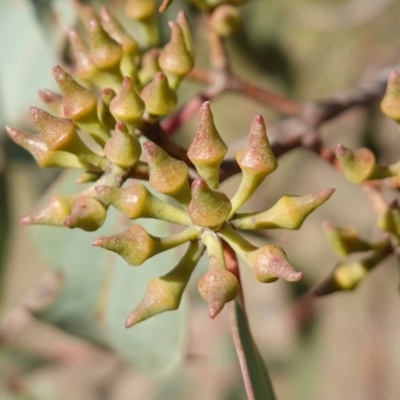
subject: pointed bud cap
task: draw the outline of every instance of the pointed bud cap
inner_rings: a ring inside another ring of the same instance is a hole
[[[194,63],[192,55],[187,49],[184,37],[180,27],[176,22],[170,21],[168,24],[171,31],[171,37],[169,42],[163,48],[159,57],[159,63],[160,67],[167,77],[170,85],[173,89],[177,88],[181,79],[193,69]]]
[[[238,214],[232,223],[236,228],[245,230],[264,229],[274,229],[278,228],[295,230],[300,228],[302,224],[309,214],[330,198],[335,189],[326,189],[319,192],[302,196],[291,196],[289,195],[283,196],[269,209],[261,213],[247,214]]]
[[[85,88],[77,83],[72,77],[63,70],[60,66],[57,65],[53,67],[53,75],[63,95],[64,116],[73,120],[80,120],[96,112],[97,106],[97,97],[95,93],[90,90]]]
[[[142,321],[155,315],[169,310],[173,310],[178,308],[185,288],[196,265],[204,251],[204,247],[200,246],[198,241],[194,241],[189,244],[188,249],[176,266],[164,276],[150,280],[146,293],[143,299],[136,309],[128,316],[125,326],[128,328]]]
[[[387,232],[391,233],[400,238],[400,208],[397,200],[393,200],[390,204],[388,208],[384,212],[380,214],[377,221],[377,225],[383,230]]]
[[[393,119],[400,122],[400,73],[396,70],[392,70],[389,76],[387,86],[386,92],[381,103],[381,108],[384,114]]]
[[[241,27],[243,23],[243,19],[240,10],[232,5],[224,4],[217,7],[213,12],[211,16],[211,28],[219,35],[224,37],[228,37],[233,35],[238,32]]]
[[[181,29],[185,42],[186,49],[193,55],[193,49],[192,36],[190,30],[189,23],[187,17],[187,16],[184,10],[181,10],[178,14],[176,20],[177,23]]]
[[[63,116],[63,99],[62,95],[59,94],[47,89],[43,90],[39,90],[38,94],[40,98],[52,112],[59,116]]]
[[[351,182],[356,183],[360,183],[374,178],[376,166],[376,160],[374,155],[368,148],[362,148],[354,150],[349,149],[344,146],[339,144],[335,150],[335,154],[343,168],[346,178]]]
[[[112,114],[116,120],[121,121],[127,124],[136,125],[140,120],[143,114],[145,107],[144,101],[140,97],[137,93],[135,89],[131,79],[129,77],[125,77],[122,82],[121,89],[119,93],[111,100],[110,105],[110,110]]]
[[[184,204],[187,202],[190,197],[190,189],[188,181],[189,173],[188,166],[182,161],[177,160],[171,157],[163,150],[158,146],[152,142],[144,142],[143,147],[147,155],[148,163],[150,171],[149,183],[156,191],[173,197]]]
[[[102,24],[104,28],[113,40],[114,40],[121,45],[125,54],[135,54],[138,50],[139,47],[137,41],[132,38],[123,28],[115,17],[110,12],[107,7],[103,6],[100,10],[100,15]]]
[[[158,253],[160,249],[160,243],[159,239],[152,236],[140,225],[132,225],[130,228],[118,234],[108,236],[104,236],[96,239],[93,241],[92,245],[101,247],[119,254],[129,265],[136,266],[140,265],[149,258]]]
[[[163,1],[160,7],[159,8],[159,12],[162,13],[166,11],[171,4],[172,4],[173,0],[163,0]]]
[[[193,181],[191,188],[192,197],[188,209],[188,214],[192,222],[197,225],[211,228],[217,228],[225,222],[231,210],[231,204],[228,197],[224,193],[211,189],[203,178],[198,178]]]
[[[210,186],[217,189],[219,182],[219,167],[227,152],[227,147],[218,132],[215,126],[209,102],[204,102],[200,109],[197,124],[195,136],[188,150],[187,154],[189,158],[195,166],[200,176],[205,179]]]
[[[100,200],[106,204],[111,204],[129,218],[132,219],[141,218],[146,211],[147,206],[152,196],[152,194],[147,190],[145,186],[139,183],[136,183],[131,186],[124,188],[118,188],[107,186],[96,186],[95,189]]]
[[[142,21],[145,21],[151,18],[155,14],[156,10],[156,0],[125,0],[125,11],[127,15],[131,18]]]
[[[236,155],[236,159],[241,169],[259,177],[262,179],[272,172],[277,168],[278,164],[270,146],[263,117],[258,115],[253,118],[248,139],[244,146]]]
[[[49,149],[44,139],[40,135],[36,135],[13,128],[7,126],[6,129],[8,134],[13,141],[28,151],[35,159],[39,166],[43,168],[52,167],[72,168],[81,169],[87,168],[87,164],[82,161],[75,155],[71,153],[63,151],[53,151]]]
[[[141,146],[137,137],[130,134],[123,123],[117,123],[116,128],[111,137],[106,143],[104,147],[104,153],[108,160],[117,165],[123,168],[129,168],[136,164],[140,157],[141,153]]]
[[[78,77],[82,79],[90,80],[98,72],[98,68],[94,65],[90,58],[89,52],[89,48],[77,31],[71,30],[68,33],[69,41],[71,45],[72,52],[75,63],[74,65],[74,69]]]
[[[91,197],[87,196],[82,196],[77,198],[74,202],[72,206],[71,214],[64,220],[63,224],[71,229],[79,228],[85,231],[94,231],[102,226],[106,217],[107,211],[103,204],[97,200]]]
[[[154,278],[150,280],[144,297],[134,311],[130,313],[125,322],[125,327],[129,328],[138,323],[151,317],[164,312],[178,309],[180,304],[181,297],[181,293],[177,292],[175,283],[158,278]]]
[[[123,55],[122,46],[109,36],[107,32],[103,28],[97,19],[92,19],[89,24],[89,44],[90,58],[94,65],[99,68],[105,70],[114,69],[118,67]]]
[[[112,100],[116,95],[115,91],[110,88],[104,88],[101,93],[101,101],[99,105],[98,112],[99,118],[103,125],[104,125],[111,130],[115,128],[116,122],[115,118],[111,113],[109,107]]]
[[[325,235],[328,241],[335,252],[340,256],[344,256],[355,252],[372,250],[372,246],[367,242],[360,239],[355,228],[351,227],[343,228],[337,228],[333,225],[327,222],[325,222],[323,226],[324,227]]]
[[[177,96],[175,91],[169,87],[168,81],[166,75],[161,72],[157,72],[152,81],[148,85],[144,87],[141,93],[141,97],[145,103],[145,107],[147,111],[151,114],[161,116],[169,114],[175,109],[177,102]]]
[[[280,278],[290,282],[294,282],[299,280],[302,278],[303,274],[294,270],[292,266],[289,262],[284,251],[281,247],[273,245],[268,245],[249,253],[248,252],[247,260],[252,268],[256,278],[258,280],[265,283],[274,281]]]
[[[198,290],[204,300],[208,302],[209,306],[209,312],[210,318],[214,319],[222,310],[225,304],[230,301],[234,300],[237,296],[239,289],[239,284],[237,278],[230,272],[226,270],[210,270],[202,276],[198,284]]]
[[[156,73],[160,71],[160,66],[159,68],[158,60],[161,49],[154,47],[145,52],[142,57],[141,62],[141,67],[139,73],[139,77],[141,85],[145,85],[151,82]]]
[[[96,10],[91,6],[87,4],[85,4],[85,2],[81,0],[72,0],[72,2],[74,6],[75,12],[80,20],[84,26],[85,29],[88,30],[90,21],[98,16]]]
[[[26,225],[29,224],[39,224],[59,226],[63,226],[63,221],[70,215],[73,203],[76,198],[75,196],[64,196],[56,195],[51,197],[45,208],[35,213],[30,214],[24,217],[20,220],[20,224]]]
[[[55,117],[48,113],[36,107],[31,107],[30,112],[32,120],[41,136],[44,140],[48,148],[52,150],[61,150],[70,152],[77,155],[90,152],[90,151],[82,141],[78,135],[74,123],[68,119]]]

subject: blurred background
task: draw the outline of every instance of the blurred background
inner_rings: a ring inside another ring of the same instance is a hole
[[[28,316],[23,300],[38,284],[54,259],[44,243],[58,253],[63,249],[76,255],[70,262],[81,266],[102,262],[102,255],[92,258],[85,253],[91,241],[84,236],[75,243],[72,235],[55,233],[51,230],[37,231],[17,225],[21,217],[35,209],[40,198],[59,176],[60,171],[39,169],[28,153],[12,143],[5,134],[4,124],[34,131],[29,118],[29,106],[42,106],[36,92],[44,88],[56,89],[51,73],[51,66],[59,61],[65,31],[76,22],[71,2],[63,0],[1,0],[0,5],[0,206],[0,316],[7,317],[0,327],[0,399],[71,400],[179,400],[238,400],[246,398],[235,351],[230,334],[228,307],[213,321],[208,318],[207,306],[197,293],[197,280],[206,264],[200,265],[189,285],[187,303],[182,311],[186,319],[179,337],[181,364],[156,376],[136,362],[137,353],[124,358],[125,343],[115,334],[112,349],[97,341],[69,334],[75,330],[53,315],[43,319],[58,322],[53,324]],[[363,239],[380,238],[380,231],[375,227],[376,215],[361,188],[347,182],[339,172],[308,150],[298,149],[281,156],[279,169],[267,179],[246,209],[263,209],[284,194],[304,194],[330,187],[337,188],[333,197],[307,219],[300,231],[275,231],[248,238],[256,244],[272,242],[283,246],[296,269],[304,272],[304,279],[297,283],[278,282],[268,285],[257,283],[244,264],[241,269],[249,321],[256,342],[267,365],[279,400],[305,399],[310,400],[390,400],[399,398],[400,337],[399,286],[396,260],[390,259],[372,272],[354,292],[333,294],[323,298],[312,298],[311,291],[331,270],[338,261],[323,236],[322,222],[326,220],[340,226],[355,226]],[[301,101],[322,99],[375,78],[379,72],[399,63],[400,53],[399,28],[400,2],[393,0],[252,0],[241,7],[245,21],[243,29],[227,43],[235,73],[262,87],[278,91]],[[383,164],[398,160],[400,141],[395,123],[382,116],[377,103],[367,107],[352,109],[322,126],[321,135],[330,149],[339,143],[352,148],[366,146],[372,149]],[[215,123],[223,139],[234,148],[247,135],[253,114],[263,114],[268,127],[280,122],[281,116],[266,107],[237,94],[226,94],[212,101]],[[192,26],[196,52],[196,65],[207,66],[208,56],[204,30],[199,13],[184,0],[175,0],[166,15],[158,17],[164,43],[168,38],[165,21],[175,18],[180,9],[186,9]],[[194,135],[195,118],[177,132],[176,140],[186,147]],[[182,103],[201,89],[198,84],[184,83],[179,94]],[[234,177],[224,183],[223,189],[232,195],[240,178]],[[164,345],[164,331],[151,338],[155,351]],[[119,14],[119,1],[92,1],[96,5],[107,4]],[[105,270],[101,267],[88,275],[88,281],[96,280]],[[90,316],[94,311],[83,300],[78,305]],[[86,281],[79,281],[79,291],[84,294]],[[123,317],[114,319],[113,323],[123,325]],[[127,268],[130,275],[138,272]]]

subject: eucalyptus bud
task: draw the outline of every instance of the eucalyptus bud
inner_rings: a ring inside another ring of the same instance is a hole
[[[243,23],[242,16],[238,8],[228,4],[224,4],[217,7],[213,12],[211,16],[211,27],[217,34],[221,36],[228,37],[234,35],[241,27]]]
[[[171,113],[175,108],[177,103],[177,96],[175,91],[169,87],[168,80],[165,74],[161,72],[157,72],[152,81],[148,85],[144,87],[141,93],[141,97],[145,103],[145,107],[147,112],[153,115],[160,116],[167,115]]]
[[[188,214],[192,222],[197,225],[211,228],[212,229],[218,229],[226,220],[231,210],[231,204],[228,197],[224,193],[211,189],[203,178],[198,178],[193,181],[191,188],[192,192],[192,197],[188,209]]]
[[[195,166],[197,171],[201,177],[205,179],[208,185],[212,188],[217,189],[219,185],[219,171],[220,165],[226,154],[227,150],[227,146],[226,145],[220,136],[215,126],[209,102],[204,102],[200,109],[197,124],[195,136],[188,150],[188,156]]]
[[[289,229],[299,229],[308,215],[318,207],[328,200],[334,191],[334,189],[326,189],[309,195],[299,196],[282,196],[272,207],[265,211],[258,213],[236,214],[235,218],[230,222],[238,229],[248,230],[261,229],[274,229],[278,228]]]
[[[20,224],[26,225],[27,224],[40,224],[58,226],[62,226],[65,219],[70,215],[72,208],[73,203],[76,199],[76,196],[69,196],[53,195],[50,199],[45,208],[37,212],[28,215],[24,217],[20,220]]]
[[[45,103],[48,108],[58,116],[63,116],[63,99],[62,95],[59,94],[47,89],[43,90],[40,90],[38,93],[41,100]]]
[[[122,46],[109,36],[107,32],[103,28],[97,19],[92,19],[89,24],[89,44],[90,58],[94,65],[100,69],[107,70],[117,71],[123,54]]]
[[[239,289],[239,284],[236,277],[230,272],[226,270],[210,270],[203,275],[198,284],[198,290],[204,300],[208,302],[209,306],[209,316],[213,319],[221,312],[225,304],[235,299],[237,296]]]
[[[188,181],[189,173],[188,166],[182,161],[177,160],[171,157],[163,150],[155,144],[151,142],[145,142],[143,145],[145,151],[147,155],[150,172],[149,183],[156,191],[173,197],[183,205],[187,205],[190,200],[190,189]]]
[[[192,37],[189,26],[188,20],[185,11],[181,10],[178,14],[176,20],[177,23],[181,29],[182,33],[185,43],[186,48],[191,55],[193,56],[193,48]]]
[[[163,276],[155,279],[151,279],[148,285],[144,298],[132,313],[127,318],[125,325],[128,328],[148,318],[166,311],[178,309],[183,292],[196,265],[205,249],[196,241],[190,243],[189,247],[185,254],[175,268]]]
[[[396,235],[394,236],[400,237],[400,208],[397,200],[394,200],[384,212],[380,214],[377,221],[377,225],[383,230],[390,233]]]
[[[160,66],[159,68],[158,60],[161,49],[159,48],[151,48],[143,54],[141,61],[141,68],[138,74],[141,85],[146,85],[152,80],[156,73],[160,71]]]
[[[74,124],[70,119],[58,118],[36,107],[31,107],[30,110],[32,120],[41,136],[50,150],[60,150],[69,152],[79,156],[82,154],[93,154],[82,141],[78,135]]]
[[[281,247],[273,245],[268,245],[251,252],[247,253],[245,257],[246,260],[253,270],[256,279],[262,282],[272,282],[280,278],[290,282],[298,281],[302,278],[303,274],[300,272],[295,271],[289,262],[284,251]]]
[[[39,135],[35,135],[7,126],[6,129],[8,134],[13,141],[28,151],[35,159],[39,166],[43,168],[52,167],[58,167],[80,169],[85,169],[88,165],[77,157],[77,156],[71,153],[63,151],[54,151],[49,149],[43,138]]]
[[[180,27],[176,22],[170,21],[168,24],[171,31],[171,40],[165,45],[160,54],[159,61],[160,68],[161,68],[168,78],[169,85],[173,89],[177,89],[182,78],[192,70],[194,63],[193,57],[189,50],[187,49],[184,36]]]
[[[137,137],[130,134],[123,123],[117,123],[110,139],[106,143],[104,149],[104,153],[108,160],[122,168],[129,168],[135,165],[139,159],[141,154],[141,146]]]
[[[114,117],[110,111],[110,104],[112,100],[116,95],[115,91],[111,88],[107,88],[102,90],[101,95],[101,101],[99,105],[98,110],[99,118],[102,124],[111,130],[115,128],[116,122]]]
[[[110,111],[117,121],[121,121],[132,126],[136,126],[140,120],[143,114],[145,107],[145,105],[143,101],[137,93],[131,79],[129,77],[125,77],[122,82],[121,89],[117,95],[111,100],[110,105]]]
[[[369,180],[390,177],[392,174],[388,168],[378,166],[374,155],[368,148],[362,148],[354,150],[349,149],[344,146],[339,144],[335,150],[335,154],[340,163],[343,168],[345,176],[350,182],[359,183]]]
[[[85,231],[94,231],[102,226],[106,217],[107,211],[103,204],[97,200],[89,196],[80,196],[73,202],[71,210],[71,214],[64,220],[63,224],[71,229],[75,228],[79,228]]]
[[[363,251],[367,251],[372,249],[373,247],[371,244],[359,238],[357,231],[353,227],[341,228],[337,228],[331,224],[325,221],[324,226],[325,236],[333,249],[338,255],[343,256],[356,252]]]
[[[99,198],[103,203],[112,205],[121,212],[131,219],[142,218],[155,218],[185,225],[189,225],[189,220],[186,213],[182,210],[175,207],[159,199],[148,191],[144,185],[139,183],[134,183],[134,185],[123,188],[118,188],[107,186],[96,186],[95,189]]]
[[[381,108],[384,114],[393,119],[399,122],[400,120],[400,73],[396,70],[392,70],[389,76],[387,86],[386,92],[382,100],[381,104]]]
[[[248,139],[244,146],[236,155],[236,159],[242,171],[242,179],[239,187],[236,193],[232,199],[232,215],[250,198],[265,178],[268,175],[276,169],[278,164],[270,146],[267,135],[264,121],[262,115],[258,115],[253,118]]]

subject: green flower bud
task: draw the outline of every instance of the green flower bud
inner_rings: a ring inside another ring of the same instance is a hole
[[[386,92],[382,100],[381,105],[381,109],[385,115],[397,121],[400,121],[400,73],[396,70],[392,70],[389,76],[387,86]]]
[[[95,9],[91,6],[87,4],[86,4],[80,0],[73,0],[73,4],[77,15],[87,32],[89,29],[89,25],[91,20],[98,17],[98,15]]]
[[[152,18],[156,11],[156,0],[125,0],[125,13],[130,17],[134,19],[142,21],[146,21]]]
[[[97,97],[95,93],[90,90],[85,88],[77,83],[72,77],[63,70],[60,66],[57,65],[53,67],[53,75],[63,95],[63,104],[65,117],[78,121],[96,112],[97,104]]]
[[[129,168],[136,164],[140,157],[141,153],[141,146],[137,137],[129,133],[126,127],[123,123],[117,123],[114,131],[110,139],[106,143],[104,149],[104,153],[108,160],[122,168]]]
[[[139,50],[139,46],[136,40],[135,40],[129,35],[126,32],[119,23],[113,16],[106,7],[103,6],[100,11],[101,20],[104,28],[111,37],[113,39],[122,46],[123,54],[120,65],[120,69],[123,76],[128,76],[132,79],[136,79],[137,72],[137,68],[136,64],[135,57]]]
[[[91,81],[99,72],[98,68],[93,64],[90,58],[89,53],[89,49],[79,33],[71,29],[68,34],[69,34],[69,39],[71,46],[73,56],[75,63],[75,71],[78,77],[86,80]]]
[[[97,115],[97,98],[96,94],[80,85],[68,74],[60,67],[56,65],[53,68],[53,75],[63,95],[63,104],[65,117],[69,118],[78,124],[78,126],[89,133],[100,145],[104,145],[109,137],[109,133],[100,122]]]
[[[192,197],[188,209],[188,214],[193,224],[206,227],[213,229],[218,229],[226,220],[231,210],[231,204],[228,198],[224,193],[211,189],[203,178],[198,178],[193,181],[191,188],[192,192]]]
[[[384,212],[380,214],[377,221],[377,225],[383,230],[387,232],[391,233],[400,238],[400,208],[397,200],[394,200]]]
[[[374,155],[368,148],[362,148],[354,150],[349,149],[344,146],[339,144],[335,150],[335,154],[340,163],[343,168],[345,176],[350,182],[359,183],[373,179],[379,179],[392,176],[392,174],[388,168],[378,166]]]
[[[59,94],[49,90],[45,89],[46,90],[40,90],[38,93],[40,98],[52,112],[59,116],[63,116],[63,99],[62,95]]]
[[[199,175],[206,180],[207,184],[212,188],[217,189],[219,185],[219,171],[220,165],[226,154],[227,150],[227,146],[226,145],[220,136],[215,126],[209,102],[204,102],[200,109],[197,124],[195,136],[188,150],[187,154],[189,158],[194,164]]]
[[[110,111],[110,104],[112,100],[116,95],[115,91],[110,88],[104,88],[101,93],[101,102],[100,102],[98,111],[100,122],[110,130],[115,129],[116,121],[114,117]]]
[[[217,34],[221,36],[228,37],[234,35],[241,27],[243,23],[242,16],[238,8],[227,4],[223,4],[214,10],[211,16],[211,27]]]
[[[150,280],[146,293],[143,299],[134,311],[127,318],[125,325],[128,328],[148,318],[166,311],[178,309],[183,292],[196,265],[204,251],[204,247],[196,241],[190,243],[189,247],[185,254],[175,268],[162,277]]]
[[[13,128],[7,126],[6,129],[8,134],[13,141],[31,153],[40,167],[44,168],[51,167],[55,167],[83,169],[87,168],[87,164],[81,160],[76,155],[63,151],[53,151],[49,149],[43,138],[39,135],[35,135]]]
[[[103,203],[112,205],[121,212],[131,219],[141,218],[139,217],[160,219],[185,225],[189,225],[190,222],[186,213],[182,210],[162,201],[148,191],[146,187],[139,183],[134,183],[133,185],[125,188],[116,188],[108,186],[96,186],[95,189],[99,198]]]
[[[299,196],[283,196],[269,209],[263,212],[258,213],[236,214],[235,219],[230,222],[238,229],[248,230],[263,229],[274,229],[278,228],[298,230],[308,215],[327,200],[328,200],[334,191],[334,189],[326,189],[309,195]]]
[[[60,150],[69,152],[79,156],[82,154],[93,154],[82,141],[78,135],[74,124],[70,119],[58,118],[36,107],[31,107],[30,112],[32,120],[41,136],[50,150]]]
[[[239,284],[237,278],[230,272],[226,270],[210,270],[202,276],[198,284],[198,290],[203,299],[209,303],[209,316],[213,319],[220,313],[227,302],[234,300],[237,296],[239,289]]]
[[[280,278],[290,282],[298,281],[302,278],[303,274],[300,272],[295,271],[287,259],[286,254],[281,247],[273,245],[268,245],[246,254],[245,258],[247,262],[251,267],[255,275],[256,279],[262,282],[272,282]]]
[[[247,143],[244,146],[236,155],[236,159],[242,171],[242,179],[239,187],[236,193],[232,199],[232,209],[231,216],[250,198],[258,187],[267,176],[277,168],[278,164],[270,146],[267,135],[264,121],[262,115],[258,115],[253,118]]]
[[[144,142],[143,147],[147,155],[148,163],[150,171],[149,183],[156,191],[170,196],[174,198],[183,205],[187,205],[190,200],[190,189],[188,181],[189,173],[188,166],[182,161],[177,160],[171,157],[163,150],[155,144],[151,142]]]
[[[160,66],[159,68],[158,60],[161,49],[157,48],[152,48],[143,54],[141,61],[141,68],[139,72],[139,79],[141,84],[144,85],[148,84],[152,80],[156,73],[160,71]]]
[[[85,231],[94,231],[101,227],[104,222],[106,217],[107,211],[103,204],[97,200],[89,196],[79,196],[74,202],[72,206],[71,213],[63,222],[64,225],[71,229],[75,228],[79,228]]]
[[[51,197],[45,208],[38,212],[32,213],[24,217],[20,220],[20,224],[40,224],[58,226],[62,226],[65,219],[70,215],[72,208],[73,203],[76,199],[76,196],[66,196],[56,195]]]
[[[176,22],[170,21],[168,24],[171,30],[171,39],[164,47],[161,52],[159,58],[159,63],[160,67],[167,77],[169,84],[172,89],[177,89],[182,78],[186,75],[193,69],[194,61],[192,56],[186,47],[185,40],[180,27]]]
[[[386,257],[393,251],[390,244],[388,241],[386,245],[380,251],[375,251],[370,255],[358,261],[348,261],[342,262],[336,265],[330,276],[317,286],[317,287],[314,291],[314,295],[321,296],[342,290],[354,290],[358,285],[367,275],[375,267]]]
[[[373,246],[371,244],[359,238],[357,231],[353,227],[341,228],[337,228],[331,224],[325,221],[324,226],[325,235],[328,241],[335,252],[340,256],[344,256],[355,252],[372,250]]]
[[[168,80],[164,73],[158,71],[155,75],[152,81],[148,85],[144,87],[141,93],[141,97],[145,103],[145,107],[147,112],[153,115],[160,116],[166,115],[171,113],[175,109],[177,102],[177,96],[175,91],[169,87]]]
[[[127,263],[133,266],[137,266],[141,264],[149,258],[161,251],[159,238],[157,238],[147,233],[147,231],[140,225],[132,225],[130,228],[118,234],[108,236],[104,236],[96,239],[93,241],[92,245],[101,247],[114,252],[118,254],[127,261]]]
[[[122,46],[124,53],[132,55],[137,53],[139,46],[136,40],[133,39],[123,28],[118,21],[110,12],[107,7],[103,6],[100,10],[100,16],[102,24],[104,28],[110,37],[115,41]]]
[[[140,98],[135,89],[131,79],[129,77],[125,77],[122,82],[121,89],[119,93],[111,100],[110,105],[110,111],[117,121],[121,121],[132,126],[136,126],[140,120],[142,116],[145,109],[145,105],[142,99]]]
[[[186,11],[181,10],[178,14],[176,20],[177,23],[181,29],[182,33],[185,43],[186,48],[193,56],[193,47],[192,38],[186,13],[184,12]]]
[[[103,70],[111,70],[116,71],[119,66],[123,53],[122,46],[109,36],[107,32],[103,28],[97,19],[92,19],[89,24],[89,44],[90,58],[95,66]]]

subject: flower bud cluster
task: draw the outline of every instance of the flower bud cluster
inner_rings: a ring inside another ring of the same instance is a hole
[[[371,270],[380,264],[383,259],[394,252],[391,242],[396,243],[400,240],[400,208],[397,201],[393,201],[385,210],[378,215],[377,226],[386,233],[386,238],[379,242],[371,242],[361,239],[354,228],[338,228],[328,223],[325,224],[325,230],[328,241],[333,249],[339,256],[344,257],[354,253],[361,252],[365,253],[356,261],[352,258],[342,260],[336,265],[331,273],[315,290],[316,295],[323,295],[342,290],[352,290],[366,277]],[[360,184],[368,181],[389,178],[397,180],[397,184],[400,185],[400,161],[391,165],[383,166],[378,164],[374,155],[368,148],[362,148],[351,150],[342,145],[338,145],[335,152],[339,162],[347,179],[351,182]],[[386,92],[381,103],[381,110],[388,116],[400,124],[400,73],[394,69],[389,76]]]
[[[242,179],[232,199],[219,189],[220,167],[228,150],[215,125],[209,102],[205,102],[200,109],[195,135],[186,155],[196,169],[190,175],[187,163],[172,157],[154,142],[140,140],[146,128],[174,110],[177,102],[176,90],[182,79],[193,68],[193,56],[190,35],[185,15],[181,13],[176,22],[170,22],[171,40],[163,49],[140,53],[138,43],[127,34],[105,7],[98,13],[90,7],[80,5],[81,20],[88,33],[86,42],[77,31],[70,31],[71,48],[76,62],[74,71],[76,78],[59,66],[53,67],[53,74],[62,94],[42,90],[41,97],[53,114],[31,107],[31,118],[39,134],[33,134],[9,127],[8,132],[12,139],[32,153],[40,166],[83,169],[79,182],[94,182],[91,187],[76,195],[53,196],[45,208],[22,219],[21,223],[46,224],[95,231],[104,223],[109,207],[114,207],[130,219],[153,218],[181,225],[184,229],[167,237],[152,236],[142,225],[133,224],[125,231],[95,239],[93,245],[115,252],[132,266],[138,266],[155,255],[184,244],[188,244],[185,254],[176,266],[167,274],[150,281],[144,298],[126,321],[127,328],[161,312],[178,308],[184,289],[201,256],[207,251],[210,268],[199,281],[198,288],[201,295],[208,303],[210,317],[214,318],[226,304],[237,296],[239,289],[238,278],[227,268],[223,247],[229,245],[252,270],[259,282],[272,282],[280,278],[289,281],[301,280],[302,273],[294,270],[282,248],[273,244],[258,248],[244,238],[239,231],[277,228],[298,229],[308,215],[332,195],[332,188],[304,196],[283,196],[269,209],[252,213],[238,213],[239,209],[254,193],[263,181],[278,165],[270,146],[262,116],[254,116],[247,142],[236,155],[236,160],[242,171]],[[137,18],[147,20],[153,11],[152,2],[132,0],[127,2],[132,12],[143,11]],[[175,199],[174,205],[163,200],[138,180],[130,180],[139,171],[145,170],[152,190]]]

